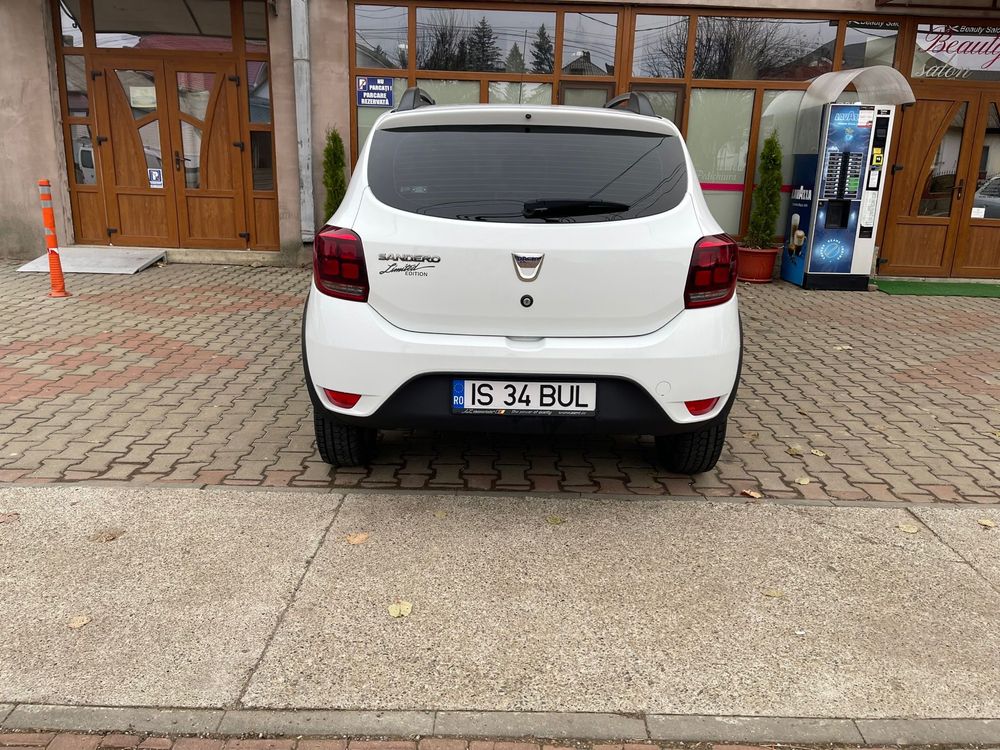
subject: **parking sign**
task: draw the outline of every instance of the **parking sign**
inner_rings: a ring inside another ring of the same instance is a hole
[[[356,82],[357,106],[365,106],[387,108],[393,108],[393,79],[373,76],[357,76]]]

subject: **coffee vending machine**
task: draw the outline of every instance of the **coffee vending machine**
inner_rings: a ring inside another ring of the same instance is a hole
[[[781,277],[806,289],[866,290],[875,260],[875,237],[886,179],[895,105],[833,104],[824,105],[818,153],[795,154],[791,198],[781,265]]]

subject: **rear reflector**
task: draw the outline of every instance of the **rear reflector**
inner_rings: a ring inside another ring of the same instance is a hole
[[[337,407],[345,409],[351,409],[356,405],[360,398],[360,394],[353,394],[324,388],[323,390],[328,399]]]
[[[699,308],[721,304],[731,299],[735,291],[737,276],[737,260],[738,252],[736,242],[726,235],[718,235],[701,238],[693,250],[685,292],[685,308]]]
[[[317,235],[314,241],[314,275],[317,288],[323,293],[333,297],[347,300],[365,302],[369,293],[369,287],[361,238],[351,230],[325,226]]]
[[[685,405],[692,416],[701,416],[707,414],[713,410],[719,401],[719,397],[713,398],[685,401]]]

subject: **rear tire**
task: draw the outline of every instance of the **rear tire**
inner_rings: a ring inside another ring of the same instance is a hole
[[[658,459],[662,466],[671,472],[687,475],[698,474],[709,471],[715,467],[721,455],[725,442],[728,414],[721,419],[715,420],[696,431],[672,435],[656,436],[655,443]]]
[[[335,467],[364,466],[369,464],[375,454],[377,430],[343,424],[326,414],[322,413],[318,407],[314,407],[314,422],[317,446],[322,460]]]

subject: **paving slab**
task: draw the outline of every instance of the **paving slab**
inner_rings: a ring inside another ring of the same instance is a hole
[[[0,513],[20,513],[18,520],[0,525],[0,699],[13,703],[73,703],[106,706],[221,706],[235,701],[337,508],[339,496],[307,493],[209,492],[131,488],[55,487],[25,488],[0,487]]]
[[[167,733],[172,734],[206,734],[216,732],[224,712],[217,709],[177,709],[47,705],[23,705],[17,707],[2,725],[6,729],[29,730],[115,731]]]
[[[974,508],[956,508],[953,513],[943,512],[930,508],[915,508],[913,512],[945,543],[957,551],[998,590],[1000,590],[1000,508],[990,507],[976,507]],[[981,520],[996,524],[992,527],[981,525]]]
[[[387,495],[349,495],[243,696],[245,707],[491,711],[554,711],[836,718],[934,717],[1000,717],[1000,660],[987,657],[1000,649],[1000,594],[905,509],[811,508],[767,505]],[[409,617],[392,618],[387,607],[398,599],[413,603]],[[346,544],[345,535],[363,530],[371,534],[363,545]],[[900,526],[915,525],[917,533],[903,533]]]

